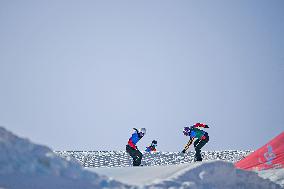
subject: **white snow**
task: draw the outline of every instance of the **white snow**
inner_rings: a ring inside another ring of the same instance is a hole
[[[260,177],[271,180],[272,181],[279,184],[280,185],[284,188],[284,169],[273,169],[269,170],[265,170],[256,172]]]
[[[47,147],[40,145],[33,144],[28,140],[16,136],[2,127],[0,127],[0,188],[11,189],[35,189],[42,188],[40,189],[63,188],[69,189],[82,188],[96,188],[111,187],[124,188],[128,187],[115,181],[110,180],[105,177],[101,177],[94,173],[84,170],[78,162],[73,160],[68,161],[56,155]]]
[[[131,167],[131,158],[124,152],[94,152],[97,156],[88,156],[89,152],[83,152],[75,159],[71,156],[67,156],[64,159],[56,154],[47,147],[31,143],[29,140],[18,137],[0,126],[0,189],[69,189],[120,188],[130,188],[134,189],[139,188],[151,189],[156,188],[164,188],[181,189],[185,188],[198,189],[223,189],[227,188],[236,189],[241,189],[245,188],[254,189],[276,189],[281,188],[280,183],[283,187],[283,170],[269,170],[257,173],[239,170],[234,167],[233,163],[224,161],[208,161],[196,163],[191,163],[192,154],[190,153],[184,155],[174,152],[158,153],[145,156],[144,162],[146,166],[140,167]],[[204,158],[208,160],[213,158],[220,159],[227,157],[229,161],[241,157],[243,153],[238,151],[224,151],[224,153],[220,152],[204,152]],[[102,168],[95,167],[99,165],[105,166]],[[111,156],[115,158],[110,161]],[[86,168],[81,167],[82,163]],[[77,153],[72,155],[79,155]]]
[[[241,188],[260,189],[272,189],[281,188],[280,186],[267,180],[260,178],[256,173],[235,169],[232,163],[221,161],[207,161],[209,162],[191,163],[175,165],[140,167],[130,167],[108,168],[85,168],[91,170],[101,175],[108,176],[121,182],[126,184],[135,185],[141,188],[192,188],[199,189],[216,188],[220,189],[225,188],[237,189]]]
[[[153,182],[153,181],[166,179],[172,176],[188,167],[188,164],[181,164],[179,165],[155,166],[135,167],[126,167],[104,168],[85,168],[88,170],[93,171],[100,174],[101,175],[105,175],[111,178],[121,181],[121,182],[133,185],[140,185],[149,184]]]

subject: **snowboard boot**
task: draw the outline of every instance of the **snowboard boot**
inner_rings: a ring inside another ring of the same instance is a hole
[[[200,152],[198,149],[195,154],[194,162],[195,160],[195,162],[200,161],[202,161],[202,157]]]

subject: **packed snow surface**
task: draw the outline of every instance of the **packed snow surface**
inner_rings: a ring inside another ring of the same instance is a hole
[[[135,185],[144,188],[176,188],[183,189],[187,188],[196,189],[213,189],[211,188],[225,189],[229,188],[234,189],[276,189],[281,188],[281,186],[270,181],[263,179],[253,172],[236,169],[232,163],[223,161],[207,161],[209,162],[192,163],[188,163],[176,165],[155,166],[131,167],[107,168],[85,168],[95,172],[101,175],[105,175],[112,178],[127,184]]]
[[[194,152],[190,151],[185,154],[178,152],[163,152],[149,153],[143,152],[143,169],[134,167],[132,167],[132,158],[124,151],[57,151],[56,153],[62,157],[67,158],[75,158],[83,167],[91,168],[95,171],[103,175],[106,175],[125,183],[137,185],[150,182],[154,178],[158,178],[162,179],[164,174],[171,175],[181,168],[186,167],[189,165],[197,165],[193,162],[194,156]],[[224,160],[224,161],[234,163],[242,159],[246,156],[251,153],[251,151],[245,150],[227,150],[223,151],[205,151],[201,153],[205,162],[207,161]],[[284,187],[284,173],[279,170],[270,170],[265,173],[261,172],[256,172],[259,176],[272,181]],[[157,170],[157,176],[152,176],[154,171]],[[141,171],[148,172],[140,176]],[[165,171],[165,166],[169,168]],[[201,175],[205,174],[203,171]]]

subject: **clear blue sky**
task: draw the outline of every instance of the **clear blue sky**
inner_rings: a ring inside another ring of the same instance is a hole
[[[69,1],[0,1],[0,124],[10,130],[35,142],[48,145],[55,150],[124,150],[133,127],[146,127],[148,132],[139,145],[141,150],[154,139],[158,140],[158,149],[164,151],[175,151],[182,150],[188,139],[182,135],[182,127],[198,122],[206,122],[209,126],[210,143],[203,150],[242,149],[256,149],[284,130],[284,0],[191,1],[187,0],[169,1],[165,0],[125,1]]]

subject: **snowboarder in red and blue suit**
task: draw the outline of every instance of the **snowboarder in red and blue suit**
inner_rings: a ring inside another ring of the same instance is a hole
[[[146,147],[146,150],[144,151],[149,152],[156,152],[157,141],[155,140],[153,140],[150,146]]]
[[[190,127],[184,127],[183,134],[190,137],[190,140],[182,151],[182,153],[185,153],[186,151],[190,146],[193,143],[194,139],[198,139],[194,142],[195,152],[196,150],[195,157],[195,161],[202,161],[201,150],[202,147],[209,141],[209,137],[208,133],[200,129],[197,128],[209,128],[208,125],[200,123],[197,123]]]
[[[142,154],[138,149],[136,145],[139,140],[146,134],[146,129],[144,128],[142,128],[138,130],[135,128],[133,128],[135,131],[132,135],[128,141],[128,144],[126,146],[126,151],[133,159],[133,166],[140,166],[143,154],[142,156]]]

